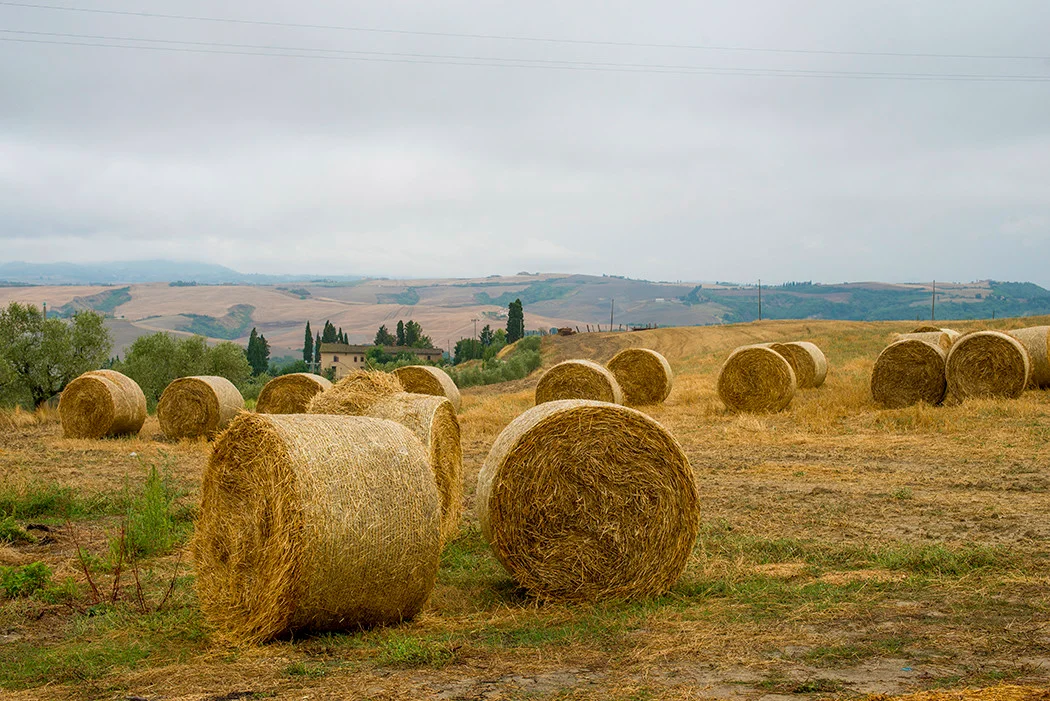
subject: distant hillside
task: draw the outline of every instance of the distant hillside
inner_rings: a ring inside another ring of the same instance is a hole
[[[323,279],[344,281],[360,279],[360,276],[282,275],[245,274],[217,264],[160,260],[82,264],[65,262],[40,264],[20,262],[0,263],[0,280],[7,284],[66,285],[99,285],[181,281],[187,283],[210,284],[272,284]]]

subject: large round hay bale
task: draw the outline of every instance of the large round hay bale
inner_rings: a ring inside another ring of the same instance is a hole
[[[394,369],[393,374],[398,378],[405,392],[445,397],[450,401],[457,412],[461,409],[462,401],[460,391],[450,376],[442,369],[432,366],[415,365]]]
[[[673,374],[669,364],[664,356],[653,350],[642,348],[631,348],[618,352],[607,364],[607,368],[611,371],[622,391],[624,402],[629,405],[650,405],[662,402],[666,399],[672,388]]]
[[[540,378],[535,391],[535,401],[537,405],[547,402],[565,399],[585,399],[620,404],[624,403],[622,391],[614,375],[607,368],[588,360],[567,360],[552,367]]]
[[[1022,343],[1028,352],[1031,363],[1031,370],[1030,385],[1039,388],[1045,388],[1050,387],[1050,354],[1048,354],[1048,346],[1050,346],[1050,326],[1037,326],[1013,330],[1008,333]]]
[[[961,334],[956,330],[948,328],[944,328],[932,325],[920,325],[911,330],[910,334],[940,332],[948,335],[949,339],[952,343],[959,338]]]
[[[328,389],[314,396],[307,408],[307,413],[316,414],[333,414],[360,415],[381,398],[403,391],[402,383],[392,374],[380,371],[352,370]]]
[[[800,342],[774,343],[764,344],[785,357],[795,374],[798,389],[815,388],[819,387],[824,383],[828,370],[828,365],[825,355],[814,343],[802,341]]]
[[[789,362],[784,356],[765,345],[752,345],[736,348],[721,367],[717,380],[717,393],[731,411],[758,413],[779,411],[787,407],[794,395],[797,387],[796,376]]]
[[[523,587],[542,599],[585,600],[655,595],[667,590],[679,578],[694,544],[699,525],[698,496],[688,459],[675,439],[657,422],[636,410],[607,403],[579,400],[545,402],[519,416],[499,435],[480,472],[476,495],[482,532],[502,564]]]
[[[157,415],[163,433],[171,439],[205,437],[211,438],[224,429],[244,407],[243,397],[234,385],[225,378],[217,376],[195,376],[177,379],[170,383],[161,395],[157,407]]]
[[[927,342],[937,346],[947,353],[953,343],[953,339],[946,331],[939,330],[928,332],[917,332],[901,334],[897,334],[894,339],[895,341],[906,340],[914,340]]]
[[[340,630],[398,622],[413,617],[424,604],[434,584],[440,555],[438,496],[422,445],[409,429],[390,421],[352,416],[243,414],[217,439],[202,480],[200,513],[191,545],[197,573],[196,586],[202,612],[222,632],[237,641],[259,642],[290,632]]]
[[[141,429],[147,414],[146,400],[143,391],[133,379],[116,371],[102,369],[82,374],[67,385],[61,395],[58,406],[64,437],[69,438],[85,438],[94,439],[110,436],[137,434]]]
[[[891,409],[903,408],[922,402],[932,405],[938,404],[943,400],[946,388],[945,371],[946,351],[942,345],[915,337],[923,336],[946,337],[943,333],[932,333],[906,334],[901,336],[914,336],[896,341],[885,348],[877,358],[872,372],[870,384],[873,398],[880,407]]]
[[[1031,365],[1027,350],[1021,342],[1007,334],[995,331],[979,331],[963,335],[953,344],[946,361],[947,394],[950,400],[954,402],[977,397],[1002,398],[1014,398],[1020,396],[1027,384],[1031,373]]]
[[[455,409],[448,399],[431,395],[407,393],[402,392],[382,398],[367,410],[367,416],[395,421],[411,430],[427,449],[429,464],[435,478],[441,504],[441,535],[444,542],[450,541],[458,533],[463,507],[463,473],[460,428]]]
[[[257,399],[256,408],[257,413],[282,414],[295,414],[306,413],[307,407],[315,395],[332,388],[332,382],[322,376],[311,373],[291,373],[286,375],[275,377],[264,386]]]

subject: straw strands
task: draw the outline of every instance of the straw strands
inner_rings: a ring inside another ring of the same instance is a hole
[[[1031,371],[1030,386],[1038,388],[1045,388],[1050,387],[1050,354],[1048,354],[1048,345],[1050,345],[1050,326],[1037,326],[1013,330],[1008,333],[1024,345],[1028,353],[1032,366]]]
[[[611,371],[622,391],[624,403],[635,406],[656,404],[664,401],[670,393],[674,375],[666,358],[658,352],[643,348],[630,348],[617,353],[607,364],[607,368]]]
[[[927,342],[937,346],[947,353],[953,343],[953,339],[947,332],[940,330],[926,332],[916,332],[896,335],[894,340],[915,340]]]
[[[215,376],[197,376],[177,379],[170,383],[162,394],[157,406],[157,415],[163,432],[169,439],[205,437],[211,438],[226,427],[244,406],[243,397],[234,385],[226,378]]]
[[[547,402],[565,399],[585,399],[620,404],[624,403],[622,391],[614,375],[607,368],[588,360],[567,360],[552,367],[540,378],[535,391],[535,401],[537,405]]]
[[[434,585],[440,557],[439,500],[423,446],[407,428],[389,421],[364,417],[303,415],[266,415],[243,413],[216,442],[202,479],[200,514],[191,546],[197,571],[196,587],[202,612],[224,634],[237,642],[255,643],[293,632],[343,630],[398,622],[413,617],[422,608]]]
[[[729,410],[739,412],[777,412],[787,407],[794,395],[797,385],[795,373],[786,358],[766,345],[741,346],[733,351],[720,370],[717,380],[717,393]]]
[[[404,390],[397,376],[381,371],[352,370],[330,388],[314,396],[307,407],[307,414],[334,414],[361,415],[379,399]]]
[[[939,332],[907,334],[884,349],[877,358],[872,372],[870,384],[873,398],[879,406],[889,409],[903,408],[922,402],[933,405],[939,404],[943,399],[946,387],[945,372],[946,351],[941,345],[919,338],[926,336],[947,336]]]
[[[946,364],[947,396],[952,403],[975,397],[1002,398],[1015,398],[1021,395],[1027,384],[1031,373],[1031,364],[1027,350],[1021,342],[1006,334],[995,331],[979,331],[964,335],[955,342],[948,354]]]
[[[816,388],[821,386],[825,381],[828,370],[827,360],[823,352],[813,343],[803,341],[801,342],[775,343],[766,344],[786,359],[794,371],[798,389]]]
[[[446,398],[450,401],[457,412],[461,409],[462,401],[460,391],[450,376],[440,368],[430,366],[414,365],[395,369],[393,373],[400,381],[405,391],[411,393],[432,395]]]
[[[668,589],[679,578],[692,549],[699,526],[698,496],[689,462],[676,440],[658,423],[635,409],[594,401],[564,400],[544,403],[520,415],[499,435],[478,476],[477,502],[482,531],[501,563],[529,592],[542,599],[582,601],[656,595]]]
[[[292,414],[305,413],[310,400],[316,395],[331,388],[333,383],[322,376],[311,373],[293,373],[276,377],[264,386],[257,399],[256,409],[257,413],[282,414]]]
[[[921,325],[911,330],[911,333],[919,333],[940,332],[948,334],[949,339],[952,343],[959,338],[961,334],[956,330],[948,328],[944,328],[931,325]]]
[[[95,439],[110,436],[137,434],[141,429],[147,414],[146,400],[143,392],[137,383],[127,376],[112,370],[97,370],[82,374],[67,385],[61,395],[58,408],[64,436],[68,438]]]
[[[436,482],[441,504],[441,536],[444,543],[454,538],[459,528],[463,507],[463,476],[460,428],[456,412],[451,402],[446,398],[423,394],[397,393],[380,399],[367,410],[367,416],[395,421],[411,430],[427,450],[429,464]]]

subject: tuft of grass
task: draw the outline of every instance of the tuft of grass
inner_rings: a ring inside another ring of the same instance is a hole
[[[18,488],[10,486],[0,487],[0,517],[9,518],[41,518],[70,519],[120,514],[124,505],[123,500],[117,495],[102,492],[88,497],[81,496],[73,488],[55,483],[34,482]]]
[[[127,488],[124,529],[121,536],[111,539],[110,546],[111,561],[118,561],[122,550],[125,557],[132,560],[166,554],[189,533],[189,519],[187,513],[178,511],[176,501],[182,494],[174,484],[167,470],[161,471],[155,464],[151,464],[145,481],[140,491],[133,493]]]
[[[284,668],[283,672],[286,676],[309,678],[320,678],[328,675],[328,670],[324,663],[309,664],[302,661],[295,661]]]
[[[401,634],[395,634],[383,640],[379,645],[376,662],[383,666],[405,668],[428,667],[442,667],[452,662],[458,649],[447,636],[435,637],[413,637]]]
[[[832,664],[853,663],[870,658],[901,655],[909,642],[906,638],[895,636],[885,638],[861,641],[855,644],[824,646],[814,647],[805,656],[806,660],[820,664]]]
[[[0,519],[0,543],[32,542],[33,538],[23,529],[16,523],[13,516],[8,516]]]
[[[44,563],[39,561],[20,567],[0,567],[0,588],[6,597],[10,598],[29,597],[44,589],[50,585],[52,577],[52,570]]]

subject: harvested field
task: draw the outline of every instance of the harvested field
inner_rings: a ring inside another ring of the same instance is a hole
[[[445,546],[433,593],[417,619],[400,626],[277,641],[258,648],[230,649],[199,611],[187,542],[210,446],[199,441],[163,442],[156,417],[149,417],[137,438],[66,440],[54,413],[8,415],[0,451],[0,514],[16,510],[15,522],[31,537],[0,548],[3,565],[45,562],[59,584],[69,577],[75,588],[0,600],[0,683],[4,698],[215,700],[219,698],[535,699],[860,698],[926,692],[920,699],[1010,701],[1039,697],[1050,676],[1050,392],[1028,390],[1015,399],[972,399],[956,406],[878,409],[868,387],[875,360],[892,334],[911,331],[908,323],[791,321],[545,339],[545,368],[570,357],[606,362],[625,347],[643,345],[666,356],[676,375],[666,402],[642,409],[674,435],[693,467],[700,509],[700,530],[680,580],[661,598],[595,604],[541,604],[523,593],[480,535],[475,488],[481,466],[501,431],[532,406],[537,377],[463,391],[462,426],[465,513],[461,535]],[[729,414],[717,396],[716,376],[724,360],[739,345],[807,338],[822,348],[834,369],[820,391],[799,393],[784,411],[763,415]],[[146,557],[139,564],[145,613],[130,569],[124,569],[114,604],[110,543],[121,531],[125,488],[141,495],[150,465],[170,475],[173,519],[183,531],[170,551]],[[76,556],[79,542],[104,601],[97,604]],[[961,324],[959,330],[1019,328],[1017,319]]]

